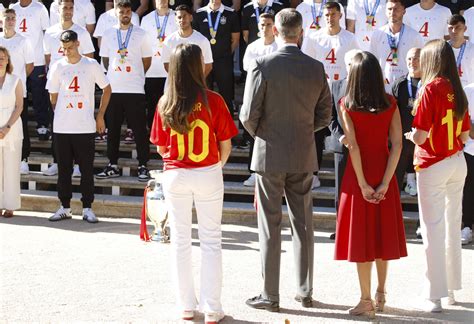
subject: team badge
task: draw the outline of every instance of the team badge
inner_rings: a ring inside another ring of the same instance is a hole
[[[131,66],[126,66],[126,72],[131,72]]]
[[[449,94],[448,93],[447,98],[449,102],[453,102],[454,100],[454,94]]]
[[[226,17],[224,16],[222,16],[220,20],[220,24],[223,25],[225,25],[227,21]]]
[[[82,109],[83,107],[83,102],[78,102],[78,109]]]

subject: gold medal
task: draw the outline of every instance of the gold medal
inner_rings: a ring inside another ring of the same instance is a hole
[[[217,42],[215,38],[211,38],[210,43],[211,45],[215,45]]]
[[[170,6],[174,6],[175,4],[175,0],[169,0],[169,4]]]
[[[415,99],[413,98],[409,98],[408,101],[408,108],[412,108],[414,107],[414,103]]]

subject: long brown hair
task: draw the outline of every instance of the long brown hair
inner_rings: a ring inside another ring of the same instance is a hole
[[[190,125],[188,119],[189,115],[193,113],[193,108],[198,97],[201,96],[205,106],[209,110],[207,102],[205,77],[204,76],[202,56],[200,47],[193,44],[179,44],[173,52],[170,58],[168,78],[168,84],[162,99],[160,100],[159,109],[164,127],[169,127],[182,134],[187,133],[190,129]]]
[[[428,84],[438,77],[442,77],[450,81],[454,94],[455,113],[454,114],[457,120],[462,120],[468,108],[468,102],[459,77],[455,56],[451,46],[444,40],[437,39],[427,42],[421,51],[420,59],[422,90]],[[414,105],[418,107],[418,102]]]
[[[385,90],[383,77],[380,65],[376,57],[369,52],[364,51],[358,53],[352,58],[351,65],[348,77],[348,82],[345,95],[345,106],[349,109],[375,113],[380,112],[386,109],[390,106],[390,102]]]
[[[0,52],[4,53],[8,61],[7,65],[6,66],[6,73],[8,74],[12,74],[13,70],[13,66],[11,60],[10,54],[7,48],[0,46]]]

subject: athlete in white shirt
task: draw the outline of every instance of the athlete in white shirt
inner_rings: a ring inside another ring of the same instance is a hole
[[[474,7],[472,7],[464,11],[463,16],[465,19],[466,24],[467,28],[465,35],[468,36],[470,41],[473,42],[474,42]]]
[[[61,33],[61,40],[65,57],[55,63],[52,67],[48,87],[50,94],[51,104],[55,112],[53,121],[54,125],[55,144],[58,155],[58,177],[57,188],[61,206],[56,213],[49,218],[50,222],[71,218],[70,201],[72,197],[72,187],[71,180],[72,170],[71,166],[74,160],[78,162],[82,173],[80,187],[82,195],[83,213],[83,220],[95,224],[98,220],[91,208],[94,197],[93,165],[95,152],[95,132],[103,132],[105,128],[104,116],[111,96],[111,88],[99,64],[93,59],[81,56],[78,50],[79,45],[78,36],[74,31],[69,30]],[[98,114],[94,120],[95,100],[95,87],[96,83],[103,91]]]
[[[87,30],[91,34],[94,32],[96,20],[95,9],[94,5],[92,4],[90,0],[74,0],[74,13],[73,22],[78,25]],[[58,0],[55,0],[50,7],[50,26],[57,24],[60,20],[59,7]]]
[[[73,22],[73,17],[75,14],[75,7],[74,0],[58,0],[58,7],[60,18],[60,22],[50,27],[46,30],[43,42],[43,45],[45,56],[46,65],[49,67],[64,56],[60,39],[62,32],[66,30],[72,30],[77,33],[78,37],[79,45],[78,49],[80,54],[93,58],[95,49],[92,43],[91,37],[87,30]]]
[[[448,32],[446,23],[451,15],[451,11],[446,7],[439,5],[433,0],[421,0],[420,3],[407,8],[405,17],[404,19],[406,24],[416,30],[421,36],[424,43],[433,39],[443,39],[447,38]]]
[[[101,39],[107,29],[110,28],[119,23],[118,18],[116,13],[117,5],[118,0],[114,0],[114,8],[107,11],[100,15],[96,25],[95,30],[92,36],[98,39],[99,48],[101,45]],[[133,12],[131,19],[132,24],[139,27],[139,16]]]
[[[295,9],[302,15],[303,21],[303,28],[306,38],[312,33],[314,33],[327,26],[326,21],[324,18],[323,13],[324,6],[329,0],[305,0],[299,4]],[[345,20],[346,22],[346,17],[344,7],[339,2],[340,10],[342,16],[340,22],[341,28],[345,29],[346,27]]]
[[[1,2],[0,5],[0,12],[3,12],[5,8]],[[0,28],[4,29],[3,28],[3,23],[4,22],[0,21]]]
[[[16,11],[16,31],[20,34],[28,39],[34,51],[34,69],[29,78],[29,90],[32,92],[33,106],[37,123],[37,132],[40,140],[47,140],[51,137],[48,127],[50,120],[49,111],[49,105],[48,94],[45,88],[46,82],[46,75],[45,62],[43,50],[43,31],[49,27],[49,19],[47,10],[42,3],[31,1],[33,0],[22,0],[9,6]]]
[[[162,51],[164,46],[164,42],[168,36],[177,30],[177,26],[174,11],[168,7],[168,0],[155,0],[156,9],[147,15],[142,19],[141,26],[148,34],[150,43],[152,46],[153,53],[151,65],[146,74],[145,90],[147,105],[147,116],[148,126],[151,130],[157,104],[159,99],[163,94],[167,73],[164,67],[162,59]]]
[[[179,29],[173,33],[165,40],[162,53],[162,60],[166,71],[168,71],[169,62],[172,51],[176,48],[177,45],[185,43],[185,44],[189,43],[197,45],[201,48],[203,54],[205,66],[205,75],[207,76],[212,69],[213,60],[211,46],[209,40],[199,32],[193,29],[191,24],[193,19],[191,8],[186,5],[180,5],[175,10],[177,24]]]
[[[9,51],[11,62],[14,68],[12,73],[20,78],[22,84],[24,101],[21,116],[23,128],[23,138],[22,153],[20,169],[20,174],[29,174],[29,167],[27,162],[30,152],[30,140],[28,128],[28,118],[26,82],[27,76],[30,75],[34,68],[34,57],[33,50],[29,42],[26,38],[15,31],[16,21],[16,15],[14,9],[6,9],[0,13],[0,20],[3,24],[4,29],[2,34],[0,34],[0,46],[4,47]]]
[[[406,61],[407,52],[412,48],[421,48],[423,45],[420,35],[413,29],[402,22],[406,11],[402,0],[387,0],[385,12],[388,18],[388,24],[373,32],[371,43],[370,50],[377,58],[383,71],[386,91],[391,94],[394,81],[408,73],[408,69]]]
[[[108,129],[107,144],[107,153],[110,163],[102,172],[95,176],[100,179],[120,176],[117,164],[119,156],[120,132],[122,123],[125,116],[134,134],[139,162],[138,173],[138,181],[146,181],[150,178],[146,165],[149,159],[149,141],[146,126],[146,106],[144,85],[145,81],[145,74],[151,65],[152,49],[145,31],[132,23],[132,13],[130,1],[120,0],[116,5],[116,12],[120,24],[108,29],[103,35],[100,52],[112,89],[112,93],[107,120]]]
[[[334,81],[340,80],[345,78],[347,74],[344,58],[345,53],[352,49],[357,49],[359,46],[354,34],[342,28],[339,22],[342,17],[339,4],[334,2],[328,2],[323,9],[323,17],[327,26],[321,29],[318,32],[305,36],[302,46],[302,51],[306,54],[323,63],[329,85]]]
[[[387,20],[385,13],[385,6],[386,0],[348,0],[347,7],[347,30],[351,32],[355,33],[356,39],[361,49],[365,51],[370,51],[370,43],[373,31],[386,24]]]
[[[459,75],[463,88],[474,82],[474,43],[465,40],[465,33],[467,28],[463,16],[456,14],[451,16],[448,22],[449,43],[452,47],[456,61]]]

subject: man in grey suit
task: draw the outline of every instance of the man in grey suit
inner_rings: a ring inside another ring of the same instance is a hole
[[[248,70],[244,99],[240,114],[240,119],[245,128],[255,139],[251,168],[256,174],[256,196],[262,271],[264,283],[262,294],[246,301],[250,307],[272,311],[279,311],[279,289],[282,209],[281,200],[283,193],[286,198],[292,231],[295,260],[297,294],[295,299],[305,307],[312,307],[314,238],[312,221],[313,213],[313,201],[311,192],[313,172],[318,170],[314,138],[314,132],[328,126],[331,120],[331,98],[322,63],[315,60],[301,52],[297,45],[302,35],[302,16],[294,9],[284,9],[276,15],[274,30],[280,48],[273,53],[257,59]]]

